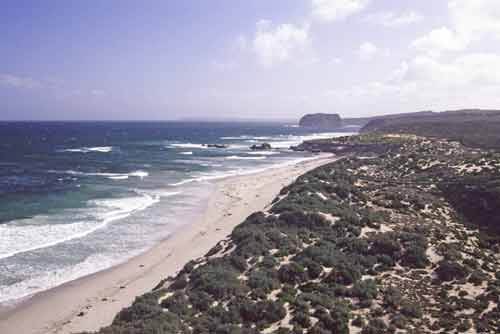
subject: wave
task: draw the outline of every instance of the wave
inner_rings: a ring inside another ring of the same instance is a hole
[[[272,136],[259,136],[245,135],[230,137],[220,137],[221,140],[241,140],[247,143],[257,143],[265,141],[271,144],[273,148],[283,149],[287,149],[291,146],[297,145],[306,140],[322,139],[334,137],[338,137],[340,135],[351,135],[356,133],[354,132],[350,133],[328,132],[319,132],[321,133],[316,133],[301,135],[297,135],[283,134]],[[295,127],[295,125],[290,125],[286,127]]]
[[[356,133],[353,133],[323,132],[325,133],[315,133],[304,135],[281,135],[274,138],[275,140],[269,142],[273,148],[283,149],[287,149],[291,146],[298,145],[304,141],[321,139],[325,139],[347,135],[352,135]]]
[[[193,152],[192,151],[188,151],[186,152],[182,152],[179,154],[186,155],[193,155]]]
[[[177,143],[173,144],[170,144],[166,146],[166,148],[187,149],[195,149],[212,150],[216,150],[219,148],[215,147],[209,147],[208,145],[204,144],[184,143]],[[249,148],[245,145],[237,144],[232,144],[227,147],[228,148],[236,149],[245,148]],[[179,153],[182,154],[187,154],[189,153],[183,152]]]
[[[0,240],[5,241],[0,244],[0,259],[11,257],[18,254],[36,250],[55,246],[59,244],[73,240],[82,238],[92,233],[105,227],[112,222],[125,218],[135,213],[143,210],[160,201],[160,196],[143,193],[138,196],[116,199],[95,200],[89,201],[87,210],[83,209],[79,210],[68,210],[62,213],[60,217],[38,216],[31,218],[0,225]],[[61,219],[63,222],[68,215],[76,216],[80,216],[81,221],[69,224],[64,223],[54,224],[54,220]]]
[[[139,170],[137,171],[135,171],[128,174],[128,176],[138,177],[141,178],[141,179],[146,177],[149,176],[149,173],[145,171]]]
[[[129,175],[118,175],[116,176],[110,176],[107,178],[114,180],[124,180],[129,178]]]
[[[170,144],[166,147],[169,148],[169,147],[178,148],[188,148],[201,149],[205,149],[209,148],[207,146],[202,144],[186,143],[177,143],[175,144]]]
[[[270,140],[274,138],[275,137],[267,136],[258,136],[244,135],[240,135],[242,136],[237,136],[233,137],[229,136],[230,137],[220,137],[221,140]]]
[[[93,152],[104,153],[108,153],[112,151],[113,149],[113,147],[109,146],[105,146],[103,147],[85,147],[73,149],[67,149],[61,150],[62,152],[81,153],[88,153]]]
[[[190,179],[185,179],[178,182],[169,184],[171,186],[179,186],[189,183],[197,181],[197,179],[193,178],[188,178]]]
[[[0,303],[16,303],[22,298],[28,298],[34,294],[74,280],[79,278],[111,267],[124,261],[129,257],[140,254],[141,250],[131,252],[125,256],[121,254],[120,255],[108,254],[95,254],[88,257],[83,261],[75,265],[71,265],[55,270],[47,271],[40,275],[19,282],[11,285],[0,285]]]
[[[278,163],[263,167],[257,168],[238,169],[227,171],[223,171],[208,173],[203,173],[194,175],[190,178],[182,180],[178,182],[170,184],[169,185],[174,187],[196,182],[204,182],[227,178],[228,177],[238,176],[249,175],[262,172],[273,169],[280,168],[308,161],[317,160],[329,155],[330,154],[322,154],[311,157],[306,157],[294,159],[282,163]]]
[[[266,159],[266,156],[262,156],[250,157],[242,156],[232,155],[234,156],[229,156],[224,159],[231,160],[262,160]]]
[[[153,192],[156,196],[163,197],[169,197],[178,195],[182,193],[181,191],[153,191]]]
[[[195,159],[174,159],[176,160],[171,160],[170,162],[178,164],[189,165],[195,165],[207,167],[219,167],[222,165],[214,163],[209,160]]]
[[[128,173],[109,173],[103,172],[105,173],[91,172],[84,172],[71,170],[61,171],[52,170],[48,172],[57,173],[61,173],[73,175],[86,176],[97,176],[106,177],[113,180],[122,180],[127,179],[130,177],[137,177],[141,179],[149,176],[149,173],[146,171],[139,170]]]
[[[274,155],[281,154],[281,152],[277,151],[256,151],[252,152],[248,152],[247,154],[252,155]]]

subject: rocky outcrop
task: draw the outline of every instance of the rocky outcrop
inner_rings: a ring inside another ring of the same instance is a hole
[[[303,127],[307,127],[327,129],[339,128],[343,125],[341,117],[337,114],[330,114],[318,113],[316,114],[308,114],[302,117],[299,122],[299,125]]]
[[[268,150],[272,149],[272,146],[268,143],[263,143],[258,145],[256,144],[253,145],[249,148],[252,150]]]
[[[203,146],[205,146],[209,148],[223,148],[221,149],[229,148],[229,145],[225,144],[203,144]]]

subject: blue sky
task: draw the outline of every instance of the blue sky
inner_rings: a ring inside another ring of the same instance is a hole
[[[500,0],[425,0],[419,1],[387,0],[270,0],[98,1],[4,1],[0,3],[0,28],[2,32],[0,47],[0,119],[130,120],[134,119],[227,118],[295,119],[308,112],[335,112],[345,116],[362,116],[422,110],[439,110],[467,107],[500,108]]]

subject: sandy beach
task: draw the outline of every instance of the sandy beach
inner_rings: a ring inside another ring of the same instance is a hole
[[[171,236],[148,251],[118,266],[90,275],[38,294],[14,308],[0,313],[0,333],[7,334],[73,333],[84,331],[95,331],[111,323],[116,313],[133,302],[135,297],[151,290],[162,279],[176,274],[188,261],[202,256],[219,241],[223,239],[251,213],[265,209],[284,186],[288,184],[307,171],[334,160],[330,155],[288,166],[270,169],[259,173],[222,179],[215,182],[215,189],[208,201],[206,211],[195,221],[182,227]]]

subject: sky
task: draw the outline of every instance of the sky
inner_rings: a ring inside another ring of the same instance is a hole
[[[56,0],[46,1],[4,0],[0,3],[0,120],[159,120],[182,119],[297,119],[303,114],[316,112],[339,113],[345,118],[427,110],[445,110],[463,108],[500,108],[500,0],[216,0],[122,0],[96,1]]]

